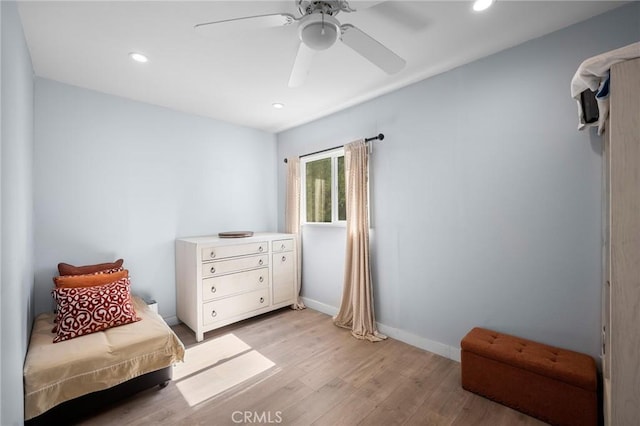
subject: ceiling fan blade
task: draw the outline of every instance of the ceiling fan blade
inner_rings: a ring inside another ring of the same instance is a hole
[[[343,43],[350,47],[362,56],[389,74],[393,74],[399,71],[406,65],[406,61],[389,49],[356,27],[350,24],[345,24],[341,26],[342,35],[341,39]]]
[[[195,25],[194,28],[200,34],[206,36],[218,35],[223,34],[228,31],[239,32],[251,31],[274,27],[290,25],[297,20],[293,15],[286,13],[278,13],[276,14],[269,14],[246,17],[203,23]]]
[[[350,3],[351,7],[357,11],[377,6],[377,5],[385,2],[384,0],[380,1],[366,0],[351,0]]]
[[[311,67],[311,64],[316,51],[308,47],[302,42],[299,45],[298,51],[295,59],[288,84],[289,87],[293,88],[301,86],[305,81]]]

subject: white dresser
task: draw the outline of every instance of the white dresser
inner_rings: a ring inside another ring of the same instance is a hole
[[[195,332],[197,341],[201,341],[205,332],[266,312],[293,304],[295,300],[296,254],[295,240],[293,234],[267,233],[260,233],[248,238],[222,238],[211,236],[176,239],[177,317]]]

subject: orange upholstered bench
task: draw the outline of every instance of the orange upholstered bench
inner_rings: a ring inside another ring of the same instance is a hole
[[[598,421],[597,374],[595,362],[591,356],[550,346],[481,328],[474,328],[461,340],[461,380],[463,388],[555,425],[596,426]]]

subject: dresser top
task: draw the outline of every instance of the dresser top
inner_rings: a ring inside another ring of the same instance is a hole
[[[187,242],[197,244],[224,243],[235,244],[246,242],[252,242],[264,240],[274,240],[284,238],[292,238],[295,234],[281,233],[254,233],[252,237],[230,238],[221,238],[217,235],[201,236],[182,238],[178,238],[177,241]]]

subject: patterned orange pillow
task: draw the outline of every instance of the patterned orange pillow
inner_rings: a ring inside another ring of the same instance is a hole
[[[128,278],[128,269],[111,273],[100,273],[76,275],[69,275],[54,277],[53,280],[56,288],[64,288],[87,287],[103,285],[117,281],[123,278]]]
[[[57,288],[51,291],[58,307],[56,334],[53,341],[55,343],[118,326],[140,321],[131,299],[129,278],[124,278],[120,280],[100,286],[67,288]]]
[[[81,266],[75,266],[65,263],[59,263],[58,266],[59,275],[63,276],[66,275],[77,275],[90,274],[103,271],[117,269],[122,267],[123,263],[123,259],[119,259],[114,262],[110,263],[103,263],[91,265]]]

